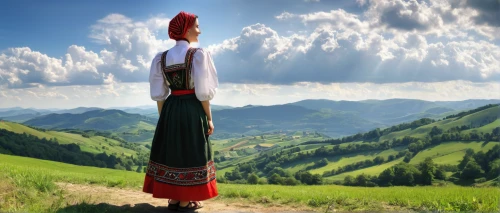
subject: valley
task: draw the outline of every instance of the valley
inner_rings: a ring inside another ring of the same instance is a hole
[[[433,106],[417,109],[441,113],[433,116],[390,125],[386,124],[362,131],[366,126],[342,137],[332,137],[331,132],[342,131],[339,126],[349,127],[357,121],[344,116],[355,112],[336,112],[323,108],[319,111],[298,106],[275,106],[264,109],[260,106],[221,109],[215,112],[219,113],[218,131],[224,132],[211,139],[217,171],[217,180],[220,185],[222,196],[214,202],[233,203],[248,197],[254,203],[278,205],[290,202],[314,211],[337,202],[336,208],[345,210],[366,209],[404,210],[411,209],[465,209],[487,210],[495,209],[499,201],[491,202],[491,197],[473,196],[469,199],[481,199],[481,206],[468,201],[466,206],[457,202],[458,197],[441,198],[439,204],[432,203],[429,197],[411,197],[415,201],[403,204],[399,198],[389,195],[408,188],[397,188],[412,186],[415,191],[411,196],[416,196],[428,186],[438,195],[446,190],[458,192],[474,186],[484,194],[493,194],[498,185],[500,142],[500,105],[489,104],[460,111],[451,111]],[[138,114],[131,114],[123,111],[98,109],[74,114],[47,114],[23,123],[0,119],[0,156],[4,179],[20,178],[26,182],[2,187],[13,187],[17,190],[41,186],[58,189],[54,182],[97,185],[114,188],[118,187],[138,190],[142,183],[150,149],[150,138],[154,132],[154,118]],[[383,190],[381,197],[368,200],[358,197],[357,187],[374,190]],[[278,187],[297,187],[302,194],[286,194],[287,189]],[[331,189],[344,191],[348,194],[332,194],[326,192],[328,187],[348,187]],[[374,125],[382,120],[371,117]],[[248,122],[240,129],[238,122]],[[353,204],[361,200],[366,203],[362,205]],[[260,116],[261,109],[267,112]],[[304,122],[304,126],[293,123]],[[338,121],[339,125],[330,125]],[[327,127],[328,131],[319,131]],[[355,111],[357,107],[349,106]],[[375,199],[383,200],[382,204]],[[40,178],[47,182],[39,182]],[[366,114],[363,119],[368,120]]]

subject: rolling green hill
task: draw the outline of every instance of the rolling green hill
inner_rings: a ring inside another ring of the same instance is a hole
[[[452,118],[443,120],[430,124],[419,127],[415,129],[409,129],[397,132],[391,133],[387,135],[380,137],[379,142],[386,140],[391,140],[395,138],[401,138],[405,136],[409,136],[421,138],[425,138],[427,134],[432,128],[433,126],[437,126],[445,131],[446,131],[453,127],[470,126],[472,125],[475,128],[471,128],[468,133],[473,130],[481,132],[491,132],[495,125],[500,122],[499,111],[500,113],[500,107],[496,106],[468,115],[464,116],[460,118]],[[482,124],[486,122],[484,126],[477,126]]]
[[[329,111],[325,110],[321,111],[309,109],[300,106],[290,105],[276,105],[272,106],[251,106],[221,110],[213,112],[214,123],[218,125],[217,138],[227,138],[236,137],[241,134],[246,135],[258,135],[282,130],[289,131],[315,131],[334,137],[356,133],[384,125],[380,123],[370,121],[352,113],[340,111]]]
[[[238,136],[221,140],[212,139],[217,168],[222,172],[217,176],[224,177],[235,170],[241,170],[243,180],[251,173],[256,173],[260,178],[269,179],[271,170],[278,168],[283,170],[282,175],[286,177],[302,172],[308,172],[312,175],[323,176],[326,183],[341,180],[346,176],[362,174],[377,175],[384,170],[404,160],[410,164],[417,166],[427,158],[433,159],[436,165],[457,166],[468,150],[487,152],[499,143],[498,136],[493,134],[499,123],[500,105],[487,105],[479,108],[450,115],[441,120],[418,120],[408,124],[401,124],[383,129],[377,129],[367,132],[341,138],[332,139],[312,130],[291,131],[277,130]],[[147,153],[147,136],[140,139],[146,142],[137,144],[134,149],[125,148],[123,142],[92,134],[86,135],[85,130],[65,132],[41,130],[10,122],[1,122],[0,127],[9,131],[34,135],[40,138],[57,138],[58,143],[65,144],[74,143],[80,146],[82,151],[100,154],[104,151],[118,155],[138,157],[138,153]],[[267,108],[268,114],[259,115],[263,106],[250,106],[239,109],[223,110],[219,111],[220,123],[235,124],[228,121],[234,119],[240,122],[254,120],[248,126],[258,126],[267,119],[280,120],[285,123],[292,121],[326,122],[320,125],[329,124],[321,117],[331,118],[328,113],[320,113],[297,106],[273,106]],[[124,119],[124,122],[131,121],[129,114],[118,111],[103,110],[86,112],[95,114],[84,120],[85,113],[77,115],[75,123],[79,123],[78,118],[86,123],[101,122],[104,118]],[[130,131],[121,133],[122,138],[141,138],[145,133],[152,134],[153,130],[145,130],[152,124],[146,120],[142,120],[127,126],[120,126],[116,131]],[[432,107],[427,110],[442,112],[446,110],[438,107]],[[285,117],[287,111],[294,111],[296,117]],[[60,122],[66,122],[62,117]],[[304,126],[312,124],[305,122]]]
[[[45,160],[42,160],[26,157],[15,156],[0,154],[0,171],[7,172],[4,170],[9,170],[9,167],[16,167],[20,169],[28,169],[32,172],[38,172],[42,174],[50,175],[58,178],[56,180],[77,183],[98,183],[110,186],[138,186],[143,181],[144,173],[140,173],[120,170],[85,166],[81,166]]]
[[[256,106],[250,105],[242,107],[213,106],[213,114],[214,122],[219,128],[213,135],[213,139],[227,139],[237,137],[241,135],[259,135],[280,130],[289,131],[316,131],[331,137],[337,138],[371,130],[375,128],[384,128],[397,124],[425,118],[440,119],[448,115],[464,110],[492,103],[500,103],[500,100],[473,100],[442,102],[434,102],[406,99],[391,99],[387,100],[342,101],[320,100],[305,100],[288,104],[269,106]],[[130,142],[144,142],[151,141],[158,116],[157,109],[151,106],[144,107],[111,109],[81,108],[66,110],[43,110],[10,108],[0,113],[0,119],[18,122],[23,122],[27,125],[50,129],[71,129],[108,131],[121,138]]]
[[[78,114],[72,114],[68,113],[60,114],[50,114],[38,117],[24,122],[24,124],[49,129],[69,129],[92,130],[97,130],[104,131],[108,130],[115,131],[119,130],[123,131],[129,129],[134,129],[141,125],[149,129],[155,129],[156,121],[150,118],[137,114],[131,114],[118,110],[94,110]]]
[[[136,149],[132,149],[123,147],[122,142],[113,139],[107,138],[100,136],[96,136],[86,137],[80,134],[70,133],[58,131],[52,131],[40,129],[34,129],[30,127],[20,124],[11,122],[4,121],[0,123],[0,129],[4,129],[8,131],[20,134],[24,133],[35,136],[39,138],[52,139],[52,138],[57,139],[57,142],[61,144],[69,144],[73,143],[79,145],[82,151],[93,153],[101,153],[106,152],[109,154],[115,154],[118,156],[124,155],[125,156],[132,156],[137,157],[139,152],[146,152],[149,150],[143,146],[134,146]]]
[[[373,138],[373,134],[378,134],[379,130],[341,139],[312,139],[303,143],[291,143],[286,146],[276,146],[264,151],[255,150],[255,146],[250,146],[250,140],[234,140],[214,142],[216,150],[222,150],[215,154],[217,160],[221,161],[217,165],[220,170],[229,181],[237,180],[238,170],[244,180],[249,173],[254,173],[261,178],[269,179],[274,168],[279,168],[284,171],[276,171],[284,178],[304,171],[314,175],[324,176],[324,182],[340,181],[349,175],[356,176],[361,174],[376,175],[408,158],[408,163],[417,167],[427,158],[432,159],[436,166],[443,165],[450,167],[456,167],[464,157],[468,149],[478,152],[487,153],[494,147],[500,144],[498,140],[500,130],[499,105],[488,105],[482,107],[454,115],[449,115],[446,119],[433,121],[412,127],[396,128],[391,127],[380,130],[380,135]],[[264,135],[264,138],[272,138],[281,137],[277,134]],[[273,144],[272,140],[261,140],[260,143],[269,143]],[[362,141],[365,137],[370,138],[371,141]],[[359,139],[352,141],[353,137]],[[228,147],[232,151],[227,151]],[[241,153],[250,153],[245,155]]]
[[[410,164],[417,164],[424,161],[425,157],[432,157],[437,164],[441,164],[458,165],[462,159],[465,154],[467,149],[471,149],[477,152],[481,151],[486,152],[495,146],[495,145],[500,144],[499,142],[485,142],[473,141],[463,142],[458,141],[454,142],[448,142],[437,145],[421,151],[411,159]]]
[[[342,174],[329,177],[326,178],[326,180],[335,181],[340,181],[344,180],[345,177],[350,176],[356,176],[362,174],[373,175],[377,175],[379,174],[386,169],[391,167],[403,161],[402,157],[400,159],[390,162],[384,164],[363,169],[357,170],[350,172],[342,173]]]
[[[156,119],[137,114],[132,114],[117,110],[104,110],[93,110],[78,114],[73,114],[69,113],[59,114],[54,113],[37,117],[24,122],[26,125],[38,127],[46,129],[61,130],[73,129],[82,130],[94,130],[103,132],[107,132],[115,136],[130,142],[140,142],[151,141],[156,127]]]

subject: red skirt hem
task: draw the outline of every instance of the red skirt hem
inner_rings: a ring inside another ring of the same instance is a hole
[[[209,199],[218,196],[218,193],[216,183],[216,179],[211,181],[206,184],[193,186],[181,186],[168,184],[156,181],[154,179],[152,176],[146,175],[143,187],[143,192],[151,194],[155,198],[160,198],[177,200],[184,201],[200,201]]]

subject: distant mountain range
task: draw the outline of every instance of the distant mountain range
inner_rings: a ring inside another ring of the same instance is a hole
[[[151,125],[152,126],[156,125],[156,120],[139,114],[132,114],[124,112],[120,110],[108,110],[100,109],[98,110],[93,110],[78,114],[67,113],[59,114],[54,113],[37,117],[24,122],[24,124],[48,129],[77,129],[86,130],[117,131],[126,127],[136,126],[142,123]]]
[[[291,105],[301,106],[309,109],[339,111],[352,113],[365,119],[375,122],[390,125],[411,121],[425,117],[430,118],[438,118],[445,114],[475,108],[489,104],[493,104],[500,103],[500,100],[481,100],[447,101],[438,101],[434,102],[428,101],[409,99],[389,99],[386,100],[345,101],[317,100],[305,100],[293,103]]]
[[[0,118],[11,121],[18,122],[22,122],[41,116],[51,114],[78,114],[83,113],[94,110],[100,110],[103,108],[91,107],[80,107],[72,109],[42,109],[26,108],[28,109],[17,107],[12,108],[8,108],[0,109]]]
[[[484,105],[500,103],[500,100],[476,100],[454,101],[440,101],[436,102],[407,99],[391,99],[387,100],[345,101],[317,100],[305,100],[288,104],[267,106],[254,106],[250,105],[242,107],[212,106],[214,122],[216,129],[215,138],[226,138],[244,135],[257,135],[269,132],[283,130],[302,130],[315,131],[333,137],[339,137],[368,131],[377,128],[382,128],[401,123],[413,121],[422,118],[440,119],[447,115]],[[149,141],[154,131],[158,117],[157,109],[151,106],[137,107],[114,109],[90,108],[82,107],[73,109],[49,110],[25,109],[18,108],[0,109],[0,119],[23,123],[27,125],[50,129],[74,129],[108,131],[123,133],[127,135],[134,134],[135,139],[128,136],[128,141]]]
[[[73,114],[77,114],[84,113],[89,111],[98,110],[105,110],[105,108],[91,107],[80,107],[72,109],[40,109],[28,108],[15,107],[11,108],[0,108],[0,118],[6,120],[16,122],[24,122],[42,115],[55,114],[67,114],[65,113]],[[156,106],[143,106],[139,107],[121,107],[107,108],[107,110],[116,109],[132,114],[139,114],[147,116],[153,118],[158,118],[158,112]],[[216,105],[212,105],[211,107],[213,111],[225,109],[230,109],[235,107],[228,106]]]

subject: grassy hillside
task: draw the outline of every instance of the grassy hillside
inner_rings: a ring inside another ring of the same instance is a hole
[[[354,176],[354,177],[361,174],[373,175],[377,175],[379,174],[386,169],[395,165],[403,161],[402,157],[400,159],[380,165],[367,168],[354,171],[350,172],[348,172],[333,176],[325,178],[326,180],[335,181],[342,181],[347,176]]]
[[[51,161],[35,159],[33,158],[23,157],[0,154],[0,170],[4,170],[1,172],[20,172],[18,171],[28,170],[32,173],[44,174],[53,177],[55,180],[76,183],[100,184],[109,186],[132,187],[139,187],[144,177],[144,173],[140,173],[113,169],[100,168],[75,165]]]
[[[224,169],[229,165],[240,163],[248,162],[259,156],[261,153],[255,150],[254,146],[267,146],[270,148],[261,152],[264,153],[273,153],[287,148],[283,147],[295,145],[312,140],[323,140],[327,138],[319,134],[315,134],[314,132],[300,131],[284,131],[278,132],[264,134],[257,136],[246,136],[239,138],[234,138],[222,140],[212,140],[213,148],[216,152],[216,156],[219,158],[224,157],[227,161],[218,162],[217,166]],[[276,145],[275,148],[271,146]]]
[[[500,123],[500,119],[499,114],[500,110],[500,106],[496,106],[488,109],[459,118],[452,118],[439,121],[413,129],[409,129],[388,134],[380,137],[379,141],[390,140],[397,138],[402,138],[405,136],[409,136],[421,138],[425,138],[434,125],[445,131],[453,127],[461,126],[465,125],[478,124],[484,120],[490,118],[496,118],[495,121],[490,123],[485,126],[478,128],[474,128],[469,131],[491,132],[492,129],[499,126],[494,126]]]
[[[125,156],[133,156],[137,158],[138,152],[145,152],[149,150],[143,146],[136,146],[136,149],[131,149],[123,147],[121,142],[112,139],[99,136],[84,137],[80,134],[69,133],[65,132],[55,131],[47,131],[36,129],[31,128],[21,124],[10,122],[4,121],[0,123],[0,129],[3,129],[20,134],[24,133],[35,136],[41,139],[44,138],[49,139],[53,138],[57,139],[57,142],[61,144],[68,144],[73,143],[79,145],[81,150],[86,152],[95,153],[101,153],[105,152],[109,154],[115,153],[118,156],[124,155]]]
[[[497,106],[465,115],[437,121],[430,124],[381,135],[375,140],[365,140],[345,141],[339,144],[325,143],[328,138],[311,131],[275,131],[252,136],[244,135],[223,140],[212,140],[215,151],[218,179],[225,177],[224,173],[231,172],[235,169],[251,169],[248,165],[259,167],[255,172],[260,180],[269,183],[273,180],[266,175],[269,170],[281,168],[291,174],[302,170],[321,176],[324,172],[361,162],[374,161],[377,156],[385,159],[382,163],[323,177],[323,185],[343,181],[346,176],[356,176],[362,174],[375,175],[403,161],[410,145],[418,142],[412,141],[395,146],[390,146],[393,141],[410,137],[424,141],[429,139],[429,133],[435,126],[445,132],[461,126],[467,127],[458,134],[477,133],[484,137],[500,125],[498,114],[500,107]],[[244,201],[248,205],[265,202],[278,205],[287,205],[294,204],[305,205],[324,211],[329,205],[334,204],[336,210],[353,210],[376,211],[399,210],[434,211],[480,211],[491,212],[498,211],[500,196],[497,188],[489,187],[496,180],[489,180],[477,185],[485,188],[449,186],[443,187],[348,187],[332,185],[308,186],[301,184],[297,186],[218,184],[221,200],[237,198]],[[8,193],[0,193],[0,211],[56,212],[70,204],[65,199],[64,192],[59,190],[55,182],[64,182],[86,184],[95,184],[116,187],[128,187],[140,191],[145,173],[129,172],[121,170],[95,168],[0,154],[0,190]],[[59,143],[77,143],[85,151],[98,153],[104,150],[121,155],[135,155],[141,151],[119,147],[121,142],[100,136],[84,136],[74,133],[40,130],[5,121],[0,123],[0,128],[17,133],[25,133],[41,138],[56,138]],[[486,152],[500,142],[482,140],[452,141],[430,143],[411,156],[410,165],[417,165],[429,156],[437,164],[457,165],[464,156],[466,149]],[[271,168],[264,169],[265,165],[260,164],[266,161],[271,162]],[[331,155],[323,154],[335,149],[342,150]],[[316,164],[325,158],[327,162],[323,165]],[[384,141],[390,141],[384,149]]]
[[[324,186],[287,186],[265,185],[245,185],[223,184],[218,184],[219,195],[214,202],[222,202],[234,200],[243,205],[266,205],[277,206],[281,205],[306,206],[322,212],[332,207],[337,211],[387,211],[391,210],[404,211],[412,210],[421,211],[482,211],[489,212],[498,211],[499,197],[497,190],[492,188],[448,187],[398,187],[382,188],[348,187],[332,185]],[[85,206],[87,208],[80,208],[78,212],[106,212],[105,208],[88,202],[88,196],[76,197],[68,196],[68,192],[60,189],[56,182],[77,183],[81,184],[102,185],[113,187],[126,187],[141,193],[144,174],[131,172],[71,165],[28,158],[4,155],[0,154],[0,189],[6,189],[0,195],[0,211],[31,212],[60,212],[72,207]]]
[[[340,180],[347,175],[366,174],[377,175],[385,169],[402,161],[404,156],[404,152],[408,152],[408,143],[384,148],[381,144],[389,140],[388,147],[394,140],[409,137],[424,140],[429,140],[429,132],[436,126],[444,132],[451,130],[456,127],[467,126],[466,130],[461,131],[460,134],[477,133],[485,134],[497,127],[500,122],[498,115],[500,106],[494,106],[483,110],[475,111],[463,116],[452,116],[448,119],[440,120],[414,128],[409,128],[379,136],[376,140],[366,141],[359,140],[343,142],[339,144],[322,143],[329,138],[313,131],[273,131],[252,136],[244,135],[222,140],[212,140],[215,156],[216,165],[219,170],[218,176],[222,176],[226,173],[246,164],[255,164],[260,168],[255,171],[260,177],[266,177],[268,170],[264,170],[263,162],[272,163],[273,168],[282,168],[291,174],[301,171],[307,171],[313,174],[321,175],[327,172],[361,163],[369,162],[370,163],[356,168],[355,172],[351,169],[341,171],[339,174],[325,175],[325,180],[329,181]],[[8,122],[0,122],[0,127],[9,131],[34,135],[40,138],[56,138],[58,142],[63,144],[74,143],[78,144],[83,151],[94,153],[115,153],[116,155],[137,156],[138,152],[147,153],[148,149],[143,146],[150,143],[147,139],[143,138],[145,142],[133,149],[123,147],[121,142],[100,136],[84,136],[80,134],[52,131],[45,131],[31,128],[20,124]],[[414,165],[418,164],[428,157],[432,158],[436,164],[456,165],[464,157],[466,148],[486,152],[500,142],[479,140],[472,140],[468,141],[450,141],[434,144],[416,152],[409,163]],[[137,131],[126,133],[132,138],[144,135],[146,130],[139,131],[138,129],[147,129],[149,124],[141,121],[133,126]],[[328,155],[315,155],[315,153],[334,149],[346,150]],[[253,112],[261,107],[244,107],[244,109]],[[372,163],[378,157],[384,161],[380,163]],[[326,163],[321,165],[317,163],[326,158]],[[433,111],[443,111],[443,109],[429,108]],[[249,115],[239,115],[246,119]],[[292,118],[280,118],[289,121]],[[295,110],[301,110],[300,108],[291,107]]]
[[[136,142],[151,141],[156,127],[157,119],[151,118],[138,114],[132,114],[117,110],[97,110],[87,111],[80,114],[73,114],[69,113],[59,114],[54,113],[37,117],[27,121],[23,124],[48,129],[67,129],[90,130],[94,130],[104,132],[110,132],[114,135],[131,142]]]
[[[287,155],[293,156],[315,152],[319,148],[331,149],[336,145],[324,144],[302,144],[309,141],[321,141],[327,139],[323,135],[310,131],[276,131],[253,136],[240,135],[241,137],[222,140],[212,140],[216,158],[217,166],[220,170],[219,176],[232,171],[237,165],[255,161],[263,155],[271,156],[284,152],[291,152]],[[24,133],[34,135],[40,138],[56,138],[60,144],[77,143],[83,151],[94,153],[113,153],[117,155],[136,156],[138,152],[145,153],[149,150],[143,146],[150,143],[147,138],[143,138],[145,142],[136,149],[129,149],[121,146],[120,142],[115,140],[98,136],[85,137],[80,134],[54,131],[42,131],[19,124],[4,121],[0,123],[0,128],[17,133]],[[490,132],[500,122],[499,118],[488,124],[480,125],[482,121],[489,119],[496,115],[500,108],[497,106],[461,117],[446,119],[412,129],[397,131],[381,136],[377,142],[356,141],[343,143],[338,146],[342,148],[354,147],[377,144],[383,141],[401,138],[408,136],[425,139],[432,127],[437,126],[444,131],[457,126],[468,125],[477,125],[477,127],[463,131],[463,133],[476,132]],[[389,157],[397,155],[408,147],[400,146],[387,149],[373,150],[319,157],[307,158],[289,163],[278,165],[292,174],[301,171],[308,171],[313,174],[319,174],[352,164],[372,160],[376,157],[383,157],[386,161]],[[464,155],[466,149],[470,148],[476,151],[487,151],[499,142],[472,141],[468,142],[455,141],[444,143],[427,148],[417,153],[409,163],[416,164],[421,162],[427,157],[432,157],[437,164],[446,164],[457,165]],[[363,173],[377,175],[385,169],[403,160],[399,158],[398,160],[343,173],[338,175],[327,177],[326,180],[338,180],[348,175]],[[135,129],[147,129],[149,124],[141,121],[134,126]],[[145,133],[138,130],[126,134],[130,137],[139,137]],[[328,164],[319,167],[314,164],[325,157]],[[255,148],[262,147],[267,150],[261,151]],[[255,109],[259,107],[251,107]]]
[[[486,152],[495,146],[495,145],[500,144],[500,142],[487,142],[472,141],[468,142],[448,142],[440,144],[419,152],[418,154],[411,159],[410,164],[417,164],[423,161],[427,157],[433,158],[435,163],[439,164],[443,164],[458,165],[460,160],[464,157],[466,149],[472,149],[476,152],[482,151]]]
[[[364,152],[337,157],[341,159],[336,160],[336,159],[329,160],[329,161],[334,163],[330,163],[326,166],[316,169],[310,170],[311,173],[316,174],[323,174],[323,172],[338,168],[339,167],[346,166],[346,165],[358,162],[367,160],[371,160],[378,156],[381,156],[387,159],[390,155],[395,155],[400,151],[401,151],[405,148],[403,147],[398,147],[387,150],[375,151]]]
[[[266,143],[275,144],[283,143],[283,137],[301,136],[300,134],[274,135],[266,135],[268,141],[255,138],[230,139],[214,143],[217,151],[216,158],[225,157],[218,164],[221,169],[221,173],[231,172],[235,169],[239,169],[243,176],[243,183],[248,175],[244,172],[251,171],[261,178],[271,178],[269,171],[273,168],[282,168],[286,172],[293,175],[300,171],[306,171],[312,174],[323,175],[327,183],[342,180],[348,175],[355,176],[360,174],[379,175],[382,171],[403,161],[405,155],[410,154],[408,162],[412,165],[417,165],[429,157],[438,165],[445,165],[456,166],[463,158],[468,148],[476,152],[480,151],[487,152],[500,143],[483,138],[491,137],[493,129],[499,127],[500,121],[499,114],[500,106],[491,105],[482,107],[452,116],[442,120],[421,122],[421,125],[413,125],[405,127],[387,128],[391,131],[380,130],[383,134],[374,139],[366,138],[372,141],[364,141],[364,134],[359,135],[358,140],[352,141],[348,139],[328,139],[324,141],[315,137],[304,143],[290,143],[262,151],[255,150],[256,144],[262,144]],[[444,133],[465,136],[459,140],[436,141],[430,135],[433,128],[439,129],[439,140]],[[472,133],[477,135],[482,139],[465,139]],[[379,134],[378,130],[372,134]],[[341,152],[334,152],[335,148]],[[235,178],[229,175],[230,180]],[[379,159],[375,163],[375,157]],[[441,109],[432,109],[438,111]]]

